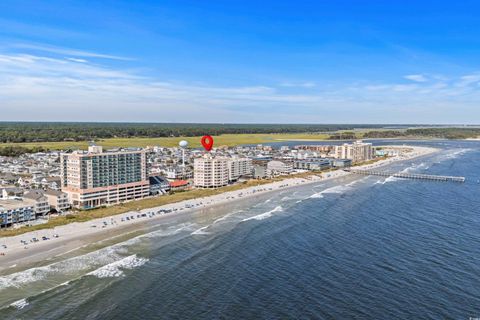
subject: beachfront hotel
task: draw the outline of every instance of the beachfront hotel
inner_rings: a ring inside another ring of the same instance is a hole
[[[73,207],[85,209],[93,208],[106,205],[111,205],[121,203],[127,201],[144,198],[149,195],[149,181],[147,175],[146,152],[141,149],[124,149],[104,152],[101,146],[90,146],[87,151],[75,151],[72,153],[65,153],[61,154],[61,165],[62,191],[67,193],[69,200]]]
[[[374,149],[371,143],[365,143],[361,141],[357,141],[351,144],[346,143],[339,146],[335,146],[334,154],[335,158],[342,159],[348,159],[353,161],[351,162],[360,162],[372,160],[374,156]]]

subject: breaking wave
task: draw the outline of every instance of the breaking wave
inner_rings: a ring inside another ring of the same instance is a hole
[[[209,227],[211,226],[209,225],[206,226],[202,227],[192,232],[191,235],[207,235],[211,233],[209,232],[203,231],[205,230]]]
[[[343,186],[341,185],[328,188],[320,192],[314,194],[309,197],[310,198],[323,198],[323,195],[326,194],[341,194],[350,189],[351,189],[351,184]]]
[[[245,210],[238,210],[227,214],[226,215],[219,218],[215,220],[214,220],[212,224],[216,224],[220,222],[224,221],[229,218],[229,217],[238,213],[240,213],[244,211]]]
[[[45,266],[32,268],[27,270],[0,277],[0,291],[7,288],[12,287],[19,288],[25,285],[33,282],[40,281],[59,274],[70,275],[75,275],[82,271],[87,271],[93,267],[111,263],[121,258],[115,247],[108,247],[84,255],[71,258]]]
[[[195,224],[191,223],[186,223],[179,226],[178,225],[164,230],[157,230],[144,235],[141,235],[123,242],[119,243],[82,255],[77,256],[44,266],[29,269],[0,277],[0,292],[5,289],[10,288],[20,288],[31,283],[40,281],[44,281],[52,277],[56,277],[60,274],[69,277],[77,277],[90,270],[111,264],[122,260],[128,251],[128,247],[140,242],[144,239],[163,237],[175,235],[183,231],[192,231]]]
[[[251,220],[263,220],[273,216],[273,213],[283,211],[283,210],[282,206],[277,206],[277,207],[271,210],[261,214],[251,217],[243,219],[242,222],[248,221]]]
[[[101,267],[87,274],[88,275],[94,276],[98,278],[113,278],[122,276],[124,274],[123,270],[130,270],[139,267],[143,265],[150,260],[139,257],[136,255],[132,255],[122,259]]]
[[[10,306],[11,306],[19,310],[20,310],[24,308],[29,305],[27,299],[23,299],[16,301],[10,304]]]

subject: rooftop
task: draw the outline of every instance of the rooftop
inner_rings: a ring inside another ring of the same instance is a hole
[[[170,186],[173,187],[179,187],[188,185],[188,181],[184,180],[177,180],[170,182]]]
[[[15,200],[7,199],[5,200],[0,200],[0,211],[6,210],[10,210],[27,207],[31,207],[35,206],[35,201],[33,200],[28,199],[20,200]]]

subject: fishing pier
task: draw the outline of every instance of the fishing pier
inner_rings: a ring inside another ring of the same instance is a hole
[[[437,181],[446,182],[450,182],[465,183],[465,177],[453,176],[431,175],[426,174],[404,173],[400,172],[396,173],[388,172],[384,171],[368,170],[349,168],[345,168],[344,171],[350,172],[354,174],[367,175],[387,177],[392,177],[405,179],[422,180]]]

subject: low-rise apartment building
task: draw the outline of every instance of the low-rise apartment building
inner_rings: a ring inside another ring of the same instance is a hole
[[[272,160],[267,163],[267,174],[270,176],[280,175],[284,175],[289,174],[293,172],[293,163],[288,161],[286,161]]]
[[[314,171],[318,171],[328,169],[332,166],[330,160],[326,159],[309,159],[307,160],[295,160],[294,163],[294,169],[305,170]]]
[[[50,210],[50,206],[48,200],[48,199],[41,190],[30,190],[23,195],[24,199],[29,199],[35,202],[34,209],[35,215],[39,216],[47,214]]]
[[[48,200],[49,205],[51,209],[55,209],[58,212],[62,212],[69,209],[70,207],[68,196],[65,192],[58,191],[56,190],[48,189],[44,193]]]
[[[15,200],[9,199],[7,200],[0,200],[0,227],[8,227],[15,223],[19,223],[24,222],[31,221],[35,220],[35,201],[29,199],[19,200]]]

